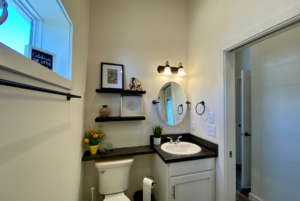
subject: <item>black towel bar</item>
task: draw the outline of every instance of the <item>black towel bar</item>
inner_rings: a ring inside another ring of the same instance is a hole
[[[34,86],[21,83],[16,82],[3,79],[0,79],[0,85],[3,85],[12,87],[25,89],[30,90],[37,91],[41,92],[54,94],[59,95],[66,96],[66,97],[68,101],[72,98],[81,98],[81,96],[74,95],[69,93],[65,93],[57,91],[44,88]]]

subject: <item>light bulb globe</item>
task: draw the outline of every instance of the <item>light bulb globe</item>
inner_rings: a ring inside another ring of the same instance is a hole
[[[169,67],[165,67],[164,72],[165,75],[171,75],[172,73],[171,72],[171,68]]]

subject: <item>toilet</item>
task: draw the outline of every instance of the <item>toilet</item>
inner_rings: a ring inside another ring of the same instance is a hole
[[[95,165],[98,170],[99,178],[99,190],[100,194],[104,195],[105,197],[104,201],[130,201],[126,195],[124,193],[128,188],[129,184],[129,180],[130,170],[132,164],[134,160],[133,157],[125,157],[127,158],[110,159],[98,161],[95,162]]]

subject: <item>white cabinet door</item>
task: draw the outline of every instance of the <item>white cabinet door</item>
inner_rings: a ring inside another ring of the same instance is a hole
[[[207,172],[187,175],[176,177],[170,178],[170,191],[169,197],[170,195],[170,201],[214,201],[214,197],[215,189],[214,191],[215,181],[215,173],[214,171],[211,171]]]

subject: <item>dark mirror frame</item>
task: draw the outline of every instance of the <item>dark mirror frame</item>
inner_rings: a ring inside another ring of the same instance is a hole
[[[1,7],[0,8],[3,8],[3,12],[1,16],[0,17],[0,25],[4,23],[6,20],[8,16],[8,11],[7,9],[8,5],[6,1],[4,0],[0,0],[1,1],[0,4],[2,5],[0,5]]]

